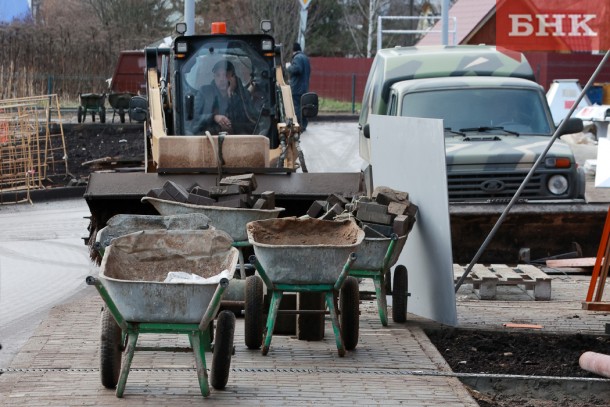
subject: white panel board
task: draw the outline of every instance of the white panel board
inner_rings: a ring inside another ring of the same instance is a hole
[[[447,186],[443,120],[371,115],[369,119],[371,139],[371,162],[373,169],[373,182],[375,186],[387,186],[394,189],[408,192],[410,201],[417,205],[419,209],[417,219],[397,264],[403,264],[408,268],[409,287],[408,312],[449,325],[457,325],[457,316],[453,280],[451,240]]]
[[[610,188],[610,141],[608,138],[600,137],[598,140],[598,151],[596,171],[595,178],[595,188]]]

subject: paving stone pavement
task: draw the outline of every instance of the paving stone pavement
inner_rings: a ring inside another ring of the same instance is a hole
[[[362,300],[359,345],[342,358],[338,357],[330,324],[327,320],[324,340],[312,342],[301,341],[289,336],[274,335],[269,354],[265,356],[244,347],[243,318],[238,318],[235,336],[236,353],[233,357],[228,385],[224,392],[212,389],[209,398],[203,399],[199,391],[193,355],[189,353],[149,352],[136,352],[123,399],[115,398],[114,391],[103,388],[99,378],[99,317],[102,301],[92,287],[65,304],[54,308],[0,377],[0,405],[4,406],[149,405],[277,405],[337,405],[478,406],[461,383],[450,375],[450,369],[422,331],[436,324],[413,315],[406,324],[389,323],[384,329],[379,322],[375,302]],[[457,294],[459,326],[465,328],[506,330],[503,323],[512,322],[541,324],[544,332],[583,333],[603,334],[610,313],[583,311],[579,303],[585,298],[590,276],[559,275],[552,279],[552,301],[534,301],[531,295],[517,287],[499,287],[497,300],[480,301],[467,285],[461,287]],[[141,335],[139,346],[188,346],[187,336],[167,335]],[[211,354],[206,354],[208,368],[211,363]]]

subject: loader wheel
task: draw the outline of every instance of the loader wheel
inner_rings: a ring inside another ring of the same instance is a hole
[[[298,155],[298,156],[302,172],[305,173],[307,173],[308,172],[305,161],[303,152],[299,150]]]
[[[220,390],[224,389],[228,381],[231,359],[234,350],[233,341],[234,343],[235,316],[233,312],[226,310],[220,313],[217,320],[217,324],[213,354],[210,380],[212,386],[216,389]]]
[[[245,306],[244,311],[245,342],[248,349],[260,349],[263,339],[264,318],[263,295],[263,284],[262,279],[258,276],[254,275],[246,278]]]
[[[77,115],[77,119],[78,123],[82,123],[84,118],[83,115],[83,111],[82,106],[79,106],[78,108]]]
[[[104,307],[101,318],[101,337],[100,360],[100,365],[101,381],[104,387],[109,388],[115,388],[119,380],[123,348],[122,341],[122,331],[111,314],[107,307]]]
[[[345,350],[351,350],[355,349],[358,343],[359,335],[359,291],[358,280],[353,277],[348,277],[345,281],[343,286],[341,289],[339,298],[340,302],[340,321]]]
[[[406,267],[402,265],[397,265],[394,271],[392,298],[393,303],[392,310],[392,315],[394,322],[400,322],[398,323],[406,322],[408,287],[408,273]]]

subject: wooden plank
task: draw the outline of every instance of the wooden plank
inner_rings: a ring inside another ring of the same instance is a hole
[[[547,280],[551,280],[551,277],[535,266],[531,265],[518,265],[517,268],[522,271],[525,275],[529,276],[532,280],[541,280],[545,281]]]
[[[594,257],[585,257],[587,258],[563,259],[554,259],[546,261],[546,266],[555,268],[568,267],[594,267],[596,258]]]
[[[512,284],[516,285],[522,283],[523,283],[523,279],[522,275],[517,274],[512,268],[504,266],[505,267],[494,267],[494,271],[500,278],[500,284],[504,283],[504,280],[508,284]]]
[[[542,325],[534,324],[513,323],[504,323],[503,326],[509,328],[518,328],[537,329],[542,329],[543,327]]]
[[[476,275],[479,279],[484,280],[498,280],[498,277],[491,271],[485,266],[481,264],[475,264],[472,269],[471,274],[472,274]]]
[[[582,310],[599,311],[610,311],[610,303],[606,302],[583,302],[582,305]]]

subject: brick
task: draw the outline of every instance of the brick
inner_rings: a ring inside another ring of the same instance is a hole
[[[199,194],[194,194],[191,192],[188,197],[187,199],[187,203],[189,203],[199,205],[211,206],[216,204],[215,200],[206,196],[198,195]]]
[[[342,196],[338,194],[330,194],[326,200],[329,204],[331,206],[338,204],[342,207],[345,207],[349,202],[347,199]]]
[[[392,189],[388,187],[380,186],[381,187],[376,187],[372,195],[373,199],[378,203],[385,205],[387,205],[391,202],[408,203],[409,196],[407,192],[404,192]]]
[[[261,199],[264,199],[266,203],[263,209],[274,209],[275,207],[275,193],[272,191],[266,191],[261,194]]]
[[[162,188],[155,188],[150,190],[147,194],[148,197],[150,197],[167,200],[173,200],[171,196]]]
[[[248,174],[238,175],[222,178],[219,185],[238,185],[243,193],[250,193],[257,189],[258,185],[255,177],[253,173]]]
[[[394,202],[390,202],[388,205],[388,213],[396,215],[403,215],[407,213],[409,205],[402,203]]]
[[[332,220],[337,216],[343,213],[343,208],[338,204],[334,204],[328,211],[322,215],[319,219],[326,220]]]
[[[213,198],[217,198],[221,196],[242,194],[239,185],[224,185],[222,186],[213,186],[209,188],[209,196]]]
[[[163,189],[176,201],[185,203],[188,198],[188,193],[186,189],[180,185],[172,181],[168,181],[163,185]]]
[[[397,234],[399,236],[403,236],[407,234],[410,230],[409,225],[409,217],[406,215],[398,215],[394,220],[392,225],[393,229],[393,232]]]
[[[189,190],[190,194],[193,194],[206,197],[209,197],[210,195],[208,190],[199,186],[195,186]]]
[[[371,222],[386,225],[390,225],[393,219],[393,215],[387,213],[387,206],[382,205],[375,203],[366,203],[360,202],[358,208],[356,216],[359,220],[366,222]]]
[[[244,194],[240,194],[236,195],[219,196],[215,205],[216,206],[222,206],[240,208],[247,208],[248,195]]]
[[[312,204],[309,208],[306,214],[312,218],[316,218],[321,215],[327,206],[327,201],[317,200],[312,203]]]

